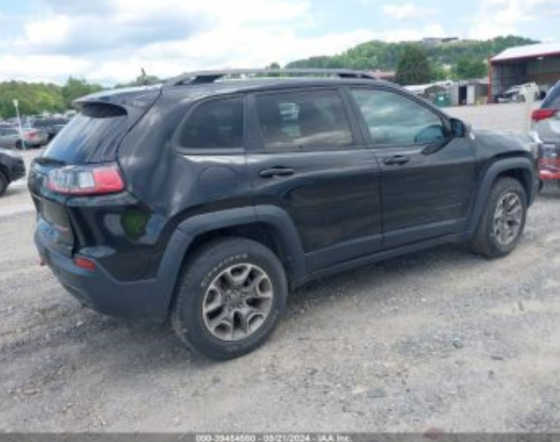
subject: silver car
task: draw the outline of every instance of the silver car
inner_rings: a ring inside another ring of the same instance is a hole
[[[553,181],[560,183],[560,80],[548,93],[540,108],[534,111],[532,115],[532,135],[541,143],[540,168],[540,175],[542,182]]]
[[[48,143],[48,134],[44,131],[35,129],[25,128],[23,130],[23,142],[18,128],[12,127],[0,126],[0,147],[14,149],[18,149],[40,147]]]

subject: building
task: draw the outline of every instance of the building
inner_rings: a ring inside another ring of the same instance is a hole
[[[404,86],[408,91],[429,101],[441,107],[449,106],[449,102],[448,85],[441,83],[435,83],[420,85],[416,85]]]
[[[497,55],[489,60],[489,78],[490,82],[489,93],[489,99],[493,102],[506,91],[513,86],[533,82],[537,83],[542,91],[548,91],[560,78],[560,43],[546,43],[521,46],[508,49]]]
[[[450,104],[453,106],[470,105],[485,104],[488,99],[488,95],[489,87],[488,80],[484,79],[485,80],[475,80],[461,81],[454,83],[449,87],[450,99]]]
[[[423,38],[422,40],[422,44],[428,47],[434,47],[442,45],[458,43],[461,41],[458,37],[429,37],[427,38]]]

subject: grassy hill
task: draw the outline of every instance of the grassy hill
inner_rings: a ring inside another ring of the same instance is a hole
[[[506,36],[483,41],[475,40],[464,40],[436,45],[424,45],[420,42],[411,42],[389,43],[381,41],[372,41],[361,44],[340,54],[332,56],[317,56],[289,63],[286,68],[343,68],[363,70],[395,70],[401,53],[406,46],[412,44],[419,44],[423,46],[430,60],[435,67],[447,65],[455,68],[460,59],[465,58],[480,60],[485,60],[492,56],[497,54],[508,48],[527,44],[538,43],[537,41],[517,36]]]

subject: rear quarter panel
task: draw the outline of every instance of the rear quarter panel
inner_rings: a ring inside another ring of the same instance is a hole
[[[251,192],[246,172],[246,157],[244,152],[234,152],[230,154],[214,155],[195,153],[177,149],[173,142],[174,134],[193,105],[193,96],[185,96],[183,91],[179,97],[172,90],[164,92],[158,101],[124,139],[118,152],[118,159],[129,191],[145,208],[147,230],[143,238],[136,239],[151,246],[151,262],[146,275],[154,275],[170,238],[179,223],[190,217],[220,210],[252,206]]]

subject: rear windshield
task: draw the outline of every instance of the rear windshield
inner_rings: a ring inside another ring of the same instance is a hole
[[[94,161],[98,158],[103,158],[105,152],[115,151],[126,129],[125,124],[127,116],[126,111],[119,106],[97,103],[84,105],[81,110],[62,130],[49,145],[43,156],[70,164],[82,164]]]
[[[548,93],[545,99],[542,104],[542,108],[560,107],[560,82],[558,82]]]

